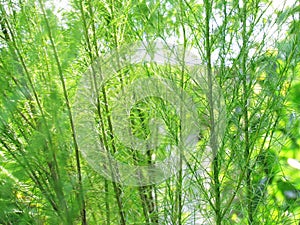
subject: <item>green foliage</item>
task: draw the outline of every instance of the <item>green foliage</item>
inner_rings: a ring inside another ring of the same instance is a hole
[[[47,0],[29,1],[1,1],[0,10],[0,207],[0,224],[219,224],[298,224],[300,217],[300,152],[300,134],[299,31],[299,6],[295,5],[271,11],[272,1],[263,0],[227,1],[148,1],[144,0],[114,1],[75,0],[70,2],[69,9],[57,9],[57,4]],[[132,107],[129,116],[130,128],[135,137],[141,140],[153,140],[159,147],[142,152],[130,148],[115,136],[115,128],[111,124],[112,111],[124,90],[141,78],[163,78],[171,80],[176,88],[181,88],[190,96],[197,106],[200,124],[197,147],[188,153],[187,159],[180,155],[181,163],[176,174],[161,183],[137,187],[127,186],[107,180],[91,168],[80,152],[74,122],[73,104],[79,83],[91,64],[115,49],[117,58],[124,53],[117,51],[123,46],[146,40],[159,40],[166,43],[175,42],[186,52],[192,46],[203,66],[203,83],[199,83],[184,65],[171,66],[153,63],[144,63],[123,68],[114,68],[117,72],[98,93],[93,118],[99,127],[98,135],[105,148],[118,161],[132,165],[154,165],[170,156],[170,145],[178,145],[183,132],[180,119],[173,105],[157,97],[149,97],[138,102]],[[219,126],[225,128],[215,135],[215,131]],[[216,91],[220,89],[223,96],[218,98]],[[221,112],[223,103],[227,112]]]

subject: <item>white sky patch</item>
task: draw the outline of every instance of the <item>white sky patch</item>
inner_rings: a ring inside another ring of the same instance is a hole
[[[53,0],[54,5],[56,9],[56,11],[62,10],[62,9],[66,10],[70,10],[71,8],[69,1],[70,0]]]
[[[266,11],[266,16],[271,16],[272,20],[276,18],[276,14],[273,12],[279,11],[283,11],[289,7],[291,7],[297,3],[296,0],[289,0],[281,1],[273,0],[270,6]],[[288,29],[288,26],[281,26],[280,29],[279,38],[284,38],[284,33],[286,33]],[[278,26],[277,25],[270,27],[269,33],[272,35],[278,30]]]
[[[70,4],[69,0],[51,0],[53,1],[48,1],[51,2],[53,4],[54,8],[54,14],[59,18],[57,19],[62,20],[63,18],[62,12],[63,13],[65,11],[71,11],[72,8]]]
[[[289,158],[287,161],[290,166],[296,169],[300,170],[300,162],[299,161],[295,159]]]
[[[284,1],[274,0],[272,1],[272,5],[273,9],[277,9],[281,10],[287,7],[289,7],[293,6],[296,2],[296,0],[288,0]]]
[[[268,5],[261,5],[261,10],[266,10],[266,11],[262,18],[266,20],[270,20],[272,23],[266,24],[258,23],[254,31],[255,35],[253,35],[252,40],[258,43],[264,42],[264,50],[273,49],[275,46],[275,42],[284,39],[289,28],[288,23],[279,26],[275,23],[274,23],[277,16],[275,12],[282,11],[289,7],[291,7],[296,4],[297,0],[285,0],[281,1],[277,0],[272,0],[270,6],[266,9],[265,7]],[[63,13],[73,10],[70,4],[70,0],[48,0],[45,7],[53,9],[54,13],[58,18],[63,26],[64,24]],[[171,44],[183,44],[183,35],[181,29],[179,36],[170,36],[165,39]],[[212,25],[211,29],[213,30],[217,27],[223,23],[221,16],[217,12],[214,16],[214,19],[211,24]],[[231,57],[236,56],[233,54],[238,54],[240,47],[237,42],[238,40],[233,39],[231,48],[232,50]],[[218,61],[219,54],[219,50],[212,53],[212,62],[214,63]],[[249,56],[255,55],[256,49],[250,49]],[[203,0],[196,0],[195,3],[203,5]],[[243,8],[243,0],[239,0],[239,6]],[[172,5],[167,3],[167,9],[171,9]],[[249,26],[251,22],[249,18],[248,24]]]

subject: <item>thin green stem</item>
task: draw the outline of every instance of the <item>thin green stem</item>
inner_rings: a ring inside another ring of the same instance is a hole
[[[205,46],[207,65],[206,63],[207,68],[208,88],[208,92],[207,94],[209,106],[209,122],[210,136],[211,134],[210,141],[210,146],[212,150],[213,156],[213,184],[215,204],[215,219],[217,225],[221,225],[222,217],[221,206],[221,202],[220,183],[219,176],[220,170],[219,166],[220,162],[219,157],[217,141],[216,126],[214,109],[213,88],[214,90],[213,83],[213,76],[211,59],[212,57],[212,47],[210,42],[211,38],[210,33],[210,22],[212,9],[212,5],[210,1],[206,0],[204,1],[205,7]]]
[[[71,107],[67,90],[64,78],[63,72],[60,61],[54,41],[51,29],[42,1],[40,0],[40,4],[42,9],[43,14],[46,24],[50,41],[53,51],[56,63],[58,70],[61,83],[63,90],[64,97],[67,109],[70,124],[71,128],[72,135],[75,151],[76,164],[78,180],[79,190],[78,198],[79,198],[81,206],[81,213],[82,225],[86,225],[87,224],[86,215],[86,206],[83,193],[82,178],[81,166],[80,159],[79,149],[76,136],[75,127],[73,119]]]
[[[249,110],[248,108],[250,99],[249,98],[249,92],[248,83],[250,79],[249,75],[247,73],[247,69],[248,47],[248,41],[249,41],[247,29],[247,0],[245,0],[243,5],[242,14],[242,38],[243,44],[241,53],[242,53],[241,71],[243,79],[242,78],[243,96],[243,108],[244,126],[245,144],[244,157],[245,163],[251,157],[250,152],[251,145],[250,141],[249,124],[250,123],[249,118]],[[253,202],[252,180],[251,176],[252,170],[250,163],[245,165],[246,169],[246,197],[247,203],[248,221],[248,225],[253,224],[253,206],[252,202]]]
[[[114,190],[117,203],[119,211],[121,225],[126,225],[125,214],[123,207],[123,204],[121,196],[122,190],[120,185],[118,182],[119,176],[114,171],[112,167],[111,159],[109,151],[109,146],[107,138],[111,139],[112,152],[116,152],[115,142],[114,137],[112,125],[108,103],[105,87],[102,86],[101,90],[99,90],[97,82],[96,74],[97,74],[93,66],[92,67],[92,79],[95,87],[95,91],[97,94],[97,113],[99,117],[101,125],[101,129],[102,137],[105,148],[107,152],[107,156],[109,161],[109,165],[112,177],[115,182],[112,183]],[[86,18],[84,11],[83,4],[84,3],[80,2],[80,7],[81,17],[83,22],[85,38],[88,49],[89,57],[91,63],[94,63],[95,58],[93,55],[93,51],[92,46],[89,35]],[[105,129],[103,117],[101,110],[100,103],[99,95],[100,91],[102,92],[104,104],[104,108],[108,124],[108,137],[107,137],[107,133]],[[99,68],[97,68],[102,75],[101,67],[98,63]],[[94,52],[96,57],[100,57],[98,52]],[[89,13],[94,13],[90,8]],[[94,35],[93,39],[94,41],[96,37]],[[94,46],[96,50],[98,46]],[[95,40],[93,44],[96,44]],[[91,16],[93,19],[93,14]],[[91,7],[91,4],[88,5]],[[93,34],[95,35],[95,31]],[[94,26],[94,24],[91,25]]]

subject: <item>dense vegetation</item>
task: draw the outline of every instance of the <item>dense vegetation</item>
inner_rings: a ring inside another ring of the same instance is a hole
[[[300,97],[299,30],[300,8],[298,2],[280,3],[277,7],[272,0],[202,0],[154,1],[140,0],[118,1],[72,0],[61,9],[58,1],[38,0],[1,0],[0,11],[0,224],[170,224],[174,225],[219,224],[300,224]],[[125,167],[116,167],[118,161]]]

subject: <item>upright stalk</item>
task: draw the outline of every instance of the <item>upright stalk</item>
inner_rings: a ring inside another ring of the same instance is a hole
[[[210,39],[211,41],[210,30],[210,23],[212,8],[212,4],[210,0],[204,0],[205,10],[205,48],[207,64],[206,64],[208,83],[208,92],[207,94],[209,106],[209,117],[210,135],[211,133],[210,142],[210,146],[212,150],[213,156],[213,186],[215,203],[214,204],[215,217],[217,225],[221,225],[222,216],[221,209],[221,205],[220,184],[219,175],[220,171],[219,166],[220,162],[219,161],[217,138],[215,127],[216,126],[215,119],[214,107],[213,90],[213,77],[211,59],[212,50],[211,49],[211,44]]]
[[[184,177],[183,170],[183,156],[182,151],[183,151],[182,147],[184,147],[180,144],[183,140],[184,142],[182,135],[182,125],[180,120],[179,139],[179,167],[177,185],[177,193],[176,191],[177,197],[176,195],[177,201],[177,217],[178,215],[177,224],[180,225],[182,224],[183,197],[183,193],[182,188],[183,190],[183,175]],[[181,89],[181,93],[179,94],[183,95],[184,82],[185,66],[185,60],[186,54],[185,56],[187,43],[185,24],[184,21],[185,16],[184,5],[184,1],[180,0],[180,13],[181,11],[180,18],[180,22],[183,35],[183,42],[184,40],[183,47],[183,52],[182,59],[180,59],[181,63],[180,84]],[[180,108],[180,114],[182,117],[183,110],[183,106],[181,103]]]
[[[108,124],[108,131],[109,129],[108,135],[104,128],[104,122],[103,124],[104,119],[101,110],[99,97],[97,97],[97,112],[100,120],[101,126],[101,131],[104,145],[107,151],[109,151],[108,136],[111,141],[111,147],[113,152],[116,152],[116,149],[114,137],[112,124],[109,110],[107,96],[105,88],[103,86],[100,91],[100,89],[97,84],[96,71],[94,71],[94,67],[92,67],[93,72],[92,77],[95,87],[97,95],[102,91],[104,104],[104,109],[107,116],[106,117]],[[91,41],[89,36],[88,27],[84,11],[83,2],[79,2],[80,6],[81,17],[83,22],[85,39],[87,44],[90,61],[92,64],[96,58],[99,58],[99,54],[97,50],[98,49],[96,40],[96,36],[95,31],[96,31],[95,26],[93,19],[93,11],[91,7],[91,3],[89,1],[89,11],[92,21],[93,41]],[[118,207],[118,211],[120,216],[120,225],[126,225],[125,213],[123,207],[123,202],[121,197],[122,191],[121,185],[117,183],[118,179],[118,175],[113,171],[111,163],[109,162],[109,166],[112,173],[113,180],[117,182],[112,182],[113,187]],[[108,152],[108,157],[109,161],[111,160]],[[92,47],[93,45],[95,51],[93,51]],[[101,68],[97,68],[100,70],[99,72],[101,73]],[[108,207],[108,202],[105,206]]]
[[[242,59],[241,66],[241,74],[243,78],[242,82],[243,94],[243,107],[244,129],[245,141],[244,158],[245,162],[249,163],[245,165],[246,169],[246,199],[247,203],[248,221],[248,225],[253,224],[253,207],[252,202],[253,198],[252,191],[251,171],[250,159],[249,161],[250,155],[250,149],[249,124],[249,111],[248,107],[249,101],[248,97],[249,95],[249,89],[247,83],[249,79],[247,75],[247,68],[246,63],[247,65],[248,49],[248,40],[249,40],[247,32],[247,0],[244,1],[242,12],[242,40],[243,42],[241,54]]]
[[[83,194],[82,179],[81,169],[80,158],[79,149],[76,136],[74,123],[70,104],[66,86],[64,79],[63,71],[61,65],[57,51],[50,26],[43,4],[41,0],[39,0],[47,28],[48,34],[56,63],[57,66],[60,79],[63,90],[64,97],[67,109],[70,124],[75,151],[77,174],[79,190],[78,196],[77,196],[80,202],[81,212],[81,219],[82,225],[86,225],[87,224],[86,215],[86,209],[85,202]]]

